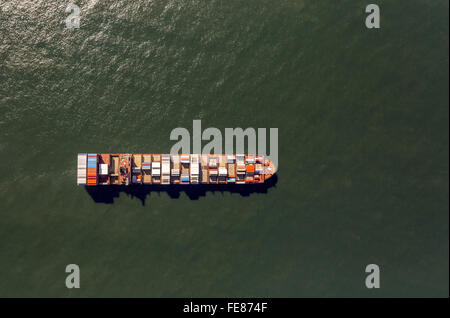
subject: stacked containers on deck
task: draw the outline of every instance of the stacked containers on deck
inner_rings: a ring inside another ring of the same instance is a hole
[[[97,154],[88,154],[87,159],[87,185],[97,185]]]
[[[152,162],[152,176],[159,176],[157,177],[161,176],[161,162],[154,162],[156,161]]]
[[[218,178],[218,182],[221,184],[226,184],[227,182],[227,176],[228,172],[227,169],[227,160],[225,155],[219,155],[219,159]]]
[[[198,184],[199,182],[199,167],[200,169],[199,160],[199,155],[197,154],[192,154],[190,157],[190,182],[193,184]]]
[[[236,180],[236,171],[235,156],[233,155],[229,155],[227,156],[228,172],[228,177],[227,182],[230,183],[234,183]]]
[[[208,167],[208,161],[209,155],[207,155],[203,154],[202,156],[201,154],[201,183],[205,183],[204,184],[209,182],[208,180],[209,176]]]
[[[236,156],[237,176],[236,180],[236,184],[245,184],[245,176],[246,168],[245,159],[245,155],[243,154],[237,154]]]
[[[255,167],[255,156],[253,155],[248,155],[247,157],[246,155],[246,160],[247,164],[246,169],[246,183],[253,183],[254,179]]]
[[[163,154],[162,157],[162,164],[161,168],[162,172],[162,177],[161,184],[170,184],[170,155],[166,154]]]
[[[189,168],[190,160],[190,156],[188,155],[182,155],[181,154],[180,159],[182,165],[181,178],[181,184],[189,184],[189,176],[190,166]]]
[[[179,183],[180,181],[180,159],[178,155],[175,155],[171,156],[172,165],[171,174],[171,182],[174,183]]]
[[[217,183],[218,173],[218,168],[217,170],[218,164],[218,158],[215,156],[210,155],[209,160],[209,165],[208,163],[209,169],[209,183],[213,183],[213,184]]]
[[[219,168],[218,172],[219,176],[221,176],[226,177],[228,173],[227,168],[227,164],[226,157],[224,156],[219,156]]]
[[[143,175],[143,183],[146,184],[151,184],[152,180],[151,179],[151,155],[143,155],[142,169]]]
[[[86,183],[86,168],[87,158],[87,154],[83,153],[85,154],[78,154],[77,171],[77,185],[85,185]]]

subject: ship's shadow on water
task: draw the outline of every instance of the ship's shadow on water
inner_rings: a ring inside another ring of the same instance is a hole
[[[120,193],[125,193],[127,196],[136,197],[145,205],[147,197],[153,194],[167,193],[171,198],[176,199],[180,198],[181,193],[184,192],[192,200],[198,200],[201,196],[206,196],[208,192],[214,193],[218,192],[223,193],[227,192],[234,193],[238,193],[242,196],[247,197],[255,193],[267,193],[269,188],[276,186],[277,180],[277,175],[274,175],[264,183],[260,184],[236,185],[232,184],[220,185],[198,184],[200,185],[140,185],[118,186],[111,185],[107,186],[85,186],[85,190],[95,202],[110,204],[114,203],[114,198],[120,197]]]

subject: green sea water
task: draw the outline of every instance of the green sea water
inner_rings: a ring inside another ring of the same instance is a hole
[[[133,1],[74,1],[81,9],[80,29],[65,29],[67,1],[36,1],[0,0],[0,153],[2,168],[0,175],[0,297],[98,297],[102,296],[145,297],[359,297],[449,296],[449,2],[445,0],[376,1],[381,10],[381,29],[365,28],[365,7],[370,1],[293,0]],[[175,127],[192,128],[192,120],[201,118],[203,128],[210,127],[276,127],[279,131],[279,169],[276,182],[262,192],[207,191],[197,195],[151,191],[142,197],[120,190],[107,202],[76,185],[76,156],[77,152],[111,153],[167,153],[174,143],[168,136]],[[365,288],[365,266],[372,263],[381,266],[381,289]],[[81,289],[66,289],[66,264],[78,264],[81,271]]]

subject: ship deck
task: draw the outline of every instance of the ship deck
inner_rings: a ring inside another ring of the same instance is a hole
[[[249,184],[263,183],[276,173],[276,168],[272,162],[261,156],[249,155],[182,155],[148,154],[97,154],[98,163],[96,168],[97,172],[98,185],[127,185],[131,183],[136,184]],[[83,170],[78,175],[79,184],[84,184],[79,179],[83,177]]]

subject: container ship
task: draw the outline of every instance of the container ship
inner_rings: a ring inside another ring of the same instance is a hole
[[[263,183],[276,173],[276,168],[273,162],[263,156],[238,154],[224,155],[187,154],[183,155],[157,154],[93,154],[79,153],[78,158],[77,184],[89,186],[106,185],[120,185],[141,184],[148,185],[155,184],[162,185],[179,184],[183,185],[194,184],[256,184]]]

